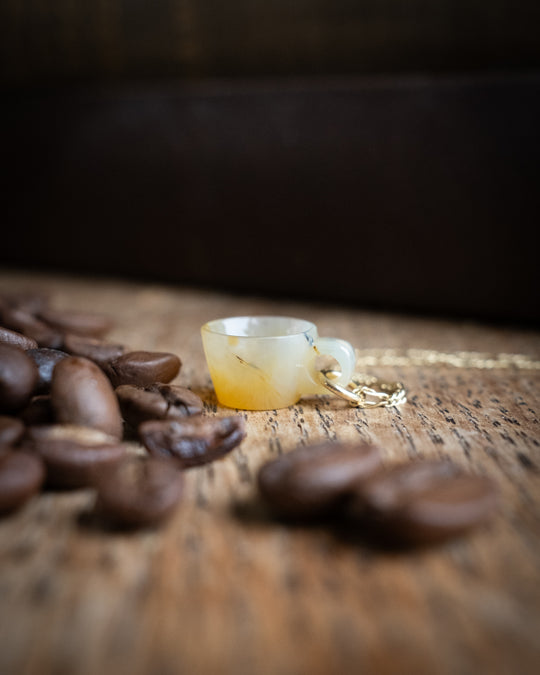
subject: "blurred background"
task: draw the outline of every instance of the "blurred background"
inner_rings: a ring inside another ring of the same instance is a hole
[[[538,254],[540,211],[540,3],[536,0],[237,0],[213,0],[7,0],[0,4],[2,196],[2,241],[0,263],[3,267],[77,272],[179,283],[217,289],[345,303],[368,308],[531,324],[539,323]]]

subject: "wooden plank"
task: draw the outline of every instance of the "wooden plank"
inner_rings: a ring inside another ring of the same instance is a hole
[[[42,494],[18,513],[0,521],[0,672],[21,674],[94,673],[284,673],[535,673],[540,665],[537,625],[540,617],[539,552],[539,490],[540,440],[538,416],[540,378],[538,371],[457,369],[449,366],[413,367],[380,367],[375,374],[404,381],[409,391],[409,402],[398,409],[355,410],[330,397],[315,397],[283,410],[245,413],[248,435],[242,446],[222,461],[187,472],[187,493],[182,507],[162,530],[133,534],[105,533],[88,525],[83,515],[92,503],[92,491]],[[503,498],[499,515],[488,525],[466,537],[435,548],[398,553],[377,550],[361,538],[318,527],[289,527],[270,518],[258,501],[254,481],[258,468],[267,460],[298,445],[326,438],[378,441],[387,463],[412,457],[449,457],[471,472],[489,474],[499,485]],[[38,287],[51,293],[57,307],[83,307],[113,314],[118,323],[110,337],[137,348],[175,351],[185,361],[178,380],[204,396],[208,414],[220,416],[232,413],[216,404],[202,352],[198,327],[213,317],[248,313],[285,313],[317,322],[320,334],[343,337],[362,349],[419,347],[448,351],[466,350],[521,353],[540,357],[540,335],[533,331],[419,317],[371,313],[352,309],[198,291],[186,288],[8,272],[0,273],[0,290]]]

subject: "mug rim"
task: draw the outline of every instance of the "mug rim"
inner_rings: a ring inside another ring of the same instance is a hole
[[[268,315],[246,315],[230,316],[211,320],[207,322],[202,326],[201,330],[217,335],[247,339],[265,339],[272,340],[288,338],[304,335],[314,327],[316,331],[316,325],[311,321],[292,316],[280,315]],[[218,324],[223,324],[230,321],[248,320],[251,319],[278,320],[292,323],[296,322],[303,328],[286,334],[280,333],[273,335],[247,335],[238,331],[226,331],[224,327],[220,329],[216,328]]]

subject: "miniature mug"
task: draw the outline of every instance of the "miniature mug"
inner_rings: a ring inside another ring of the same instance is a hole
[[[202,326],[201,330],[204,352],[219,404],[232,408],[248,410],[266,410],[286,407],[297,402],[302,396],[316,394],[327,394],[329,390],[321,383],[320,372],[315,365],[317,357],[323,355],[331,356],[339,363],[341,374],[336,373],[335,383],[344,387],[349,383],[355,367],[355,351],[351,344],[339,338],[319,337],[315,324],[302,319],[279,316],[243,316],[213,320]]]

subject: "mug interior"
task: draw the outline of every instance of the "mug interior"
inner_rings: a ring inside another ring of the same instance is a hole
[[[311,331],[315,328],[314,324],[308,321],[291,317],[273,316],[241,316],[214,320],[206,324],[204,328],[210,332],[227,336],[234,337],[276,338],[302,334]]]

